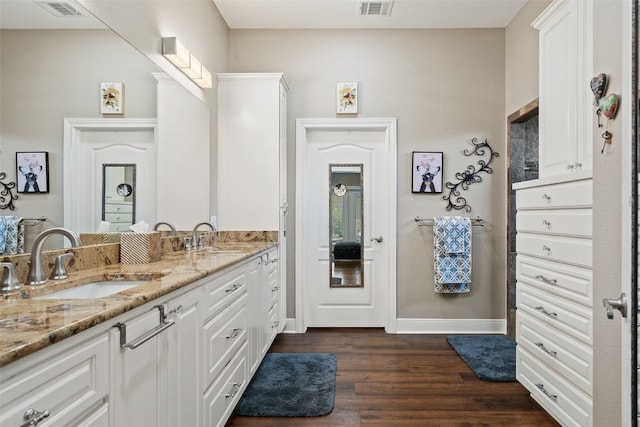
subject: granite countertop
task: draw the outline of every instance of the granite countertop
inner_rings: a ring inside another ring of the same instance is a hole
[[[212,252],[207,250],[181,251],[163,254],[160,261],[148,264],[133,265],[115,264],[72,273],[69,279],[58,281],[49,281],[45,286],[34,288],[25,286],[19,291],[0,300],[0,367],[108,320],[207,276],[222,270],[276,245],[274,242],[245,242],[234,244],[232,252]],[[115,276],[119,279],[145,279],[146,283],[107,297],[94,299],[31,299],[38,296],[98,280],[108,279]]]

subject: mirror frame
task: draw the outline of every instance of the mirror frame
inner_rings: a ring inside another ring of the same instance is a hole
[[[638,288],[639,284],[638,276],[640,257],[638,241],[640,237],[638,227],[638,209],[639,205],[638,196],[638,174],[640,170],[638,163],[640,150],[638,136],[640,132],[639,123],[640,96],[638,92],[639,82],[639,52],[638,39],[640,35],[638,15],[639,11],[639,0],[633,0],[632,4],[631,55],[631,95],[630,99],[634,99],[631,115],[631,160],[632,164],[631,190],[632,194],[631,201],[631,252],[632,256],[631,265],[631,290],[630,303],[631,345],[631,426],[637,427],[640,414],[638,407],[638,371],[640,364],[638,357]]]

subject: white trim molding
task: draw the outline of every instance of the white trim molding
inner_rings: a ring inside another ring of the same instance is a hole
[[[506,334],[506,319],[436,319],[402,318],[397,320],[397,333],[402,334]]]

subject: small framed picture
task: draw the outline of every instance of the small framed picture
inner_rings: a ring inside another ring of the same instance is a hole
[[[442,193],[443,185],[443,152],[412,152],[412,193]]]
[[[101,114],[124,114],[124,83],[120,82],[102,82],[100,85],[101,109]]]
[[[48,158],[48,152],[16,152],[16,170],[18,193],[49,193]]]
[[[337,114],[354,114],[358,112],[358,105],[357,82],[341,82],[337,84],[336,96],[337,106]]]

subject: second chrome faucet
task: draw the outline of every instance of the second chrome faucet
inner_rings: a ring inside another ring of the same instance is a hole
[[[52,235],[61,235],[67,238],[71,243],[71,247],[77,247],[83,245],[78,235],[71,230],[64,228],[50,228],[37,235],[33,243],[31,254],[29,272],[28,272],[26,284],[31,285],[41,285],[46,283],[47,281],[46,275],[44,270],[42,253],[45,240]],[[59,276],[67,274],[62,263],[65,257],[61,256],[56,260],[56,264],[61,263],[63,272],[59,271]]]

